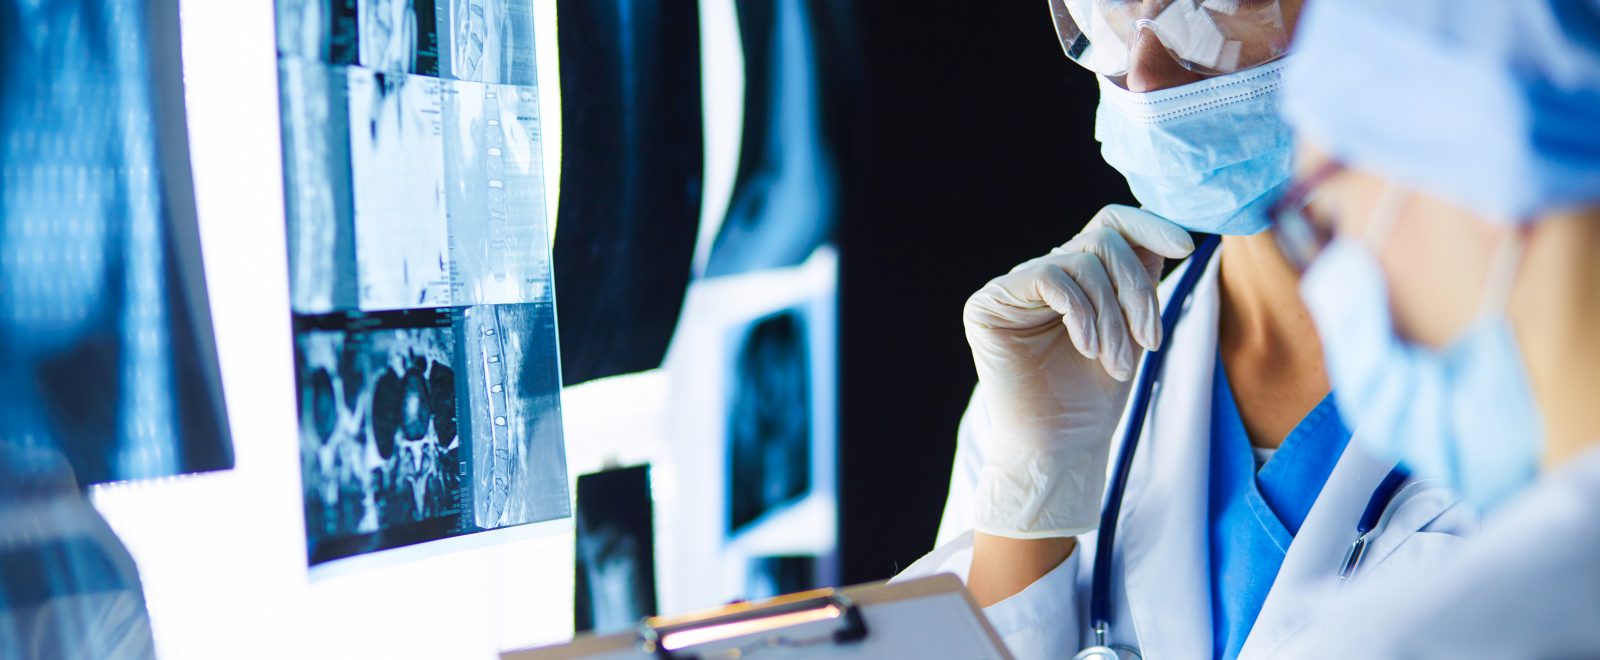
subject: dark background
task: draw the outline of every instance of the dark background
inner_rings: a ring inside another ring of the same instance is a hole
[[[931,549],[946,495],[959,420],[976,380],[960,320],[964,300],[989,280],[1069,239],[1105,204],[1132,201],[1123,179],[1102,161],[1092,130],[1098,91],[1093,75],[1064,57],[1044,0],[804,0],[815,48],[824,137],[840,188],[830,235],[839,248],[841,581],[848,584],[888,578]],[[566,383],[658,366],[678,320],[698,218],[702,141],[696,3],[564,0],[560,3],[565,152],[561,214],[554,251]],[[766,53],[767,25],[777,0],[736,0],[748,54]],[[746,103],[746,119],[765,115],[764,95]],[[763,65],[746,62],[747,81],[763,81]],[[746,148],[761,135],[745,131]]]
[[[1103,204],[1132,201],[1122,178],[1101,160],[1092,130],[1098,92],[1092,75],[1063,56],[1043,0],[980,3],[967,0],[874,1],[832,4],[847,15],[854,49],[826,70],[848,79],[830,81],[859,98],[829,103],[844,196],[837,232],[840,249],[842,579],[847,584],[888,578],[931,549],[946,495],[958,423],[976,379],[961,325],[961,305],[985,282],[1071,238]]]

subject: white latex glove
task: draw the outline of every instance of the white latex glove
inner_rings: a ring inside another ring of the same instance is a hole
[[[1141,209],[1117,205],[1104,207],[1073,240],[987,284],[967,301],[963,318],[991,422],[991,434],[977,486],[975,528],[982,533],[1015,538],[1073,537],[1097,527],[1111,437],[1123,413],[1141,347],[1157,349],[1163,340],[1156,286],[1165,258],[1181,258],[1193,250],[1193,241],[1181,227]]]

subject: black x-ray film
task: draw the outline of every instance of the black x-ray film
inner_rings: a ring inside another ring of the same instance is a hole
[[[691,2],[592,2],[585,0],[558,1],[563,112],[563,192],[554,250],[563,333],[561,338],[564,379],[569,384],[660,367],[677,324],[691,272],[701,204],[703,159],[698,3]]]
[[[610,470],[580,476],[577,483],[575,606],[575,631],[607,633],[627,629],[645,617],[656,615],[657,608],[654,573],[654,540],[653,515],[648,465]]]
[[[234,462],[216,355],[191,182],[176,4],[165,0],[80,0],[72,2],[6,4],[0,29],[0,158],[6,173],[0,203],[0,341],[0,441],[22,450],[44,450],[64,455],[80,485],[226,469]]]
[[[811,488],[812,421],[811,390],[811,368],[804,320],[797,311],[786,311],[755,321],[737,346],[730,400],[727,436],[729,459],[728,485],[729,532],[735,531],[805,495]]]
[[[286,208],[308,558],[311,565],[364,553],[569,515],[559,398],[559,368],[529,1],[473,2],[354,0],[279,0],[277,8]]]

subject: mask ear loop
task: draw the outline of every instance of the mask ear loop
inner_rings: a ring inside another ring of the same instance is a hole
[[[1480,318],[1501,314],[1507,309],[1526,244],[1523,227],[1512,228],[1507,237],[1500,242],[1491,258],[1484,294],[1479,312]]]
[[[1408,198],[1408,191],[1395,183],[1387,182],[1371,213],[1370,220],[1362,235],[1362,240],[1375,254],[1379,254],[1391,235]]]

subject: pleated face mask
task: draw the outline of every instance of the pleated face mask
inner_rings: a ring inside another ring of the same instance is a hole
[[[1292,173],[1293,143],[1291,132],[1278,113],[1283,60],[1165,90],[1146,93],[1131,92],[1100,76],[1101,97],[1096,120],[1096,133],[1105,161],[1125,176],[1134,195],[1145,208],[1191,231],[1215,234],[1249,235],[1268,228],[1267,208],[1287,186]]]

